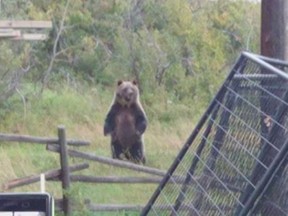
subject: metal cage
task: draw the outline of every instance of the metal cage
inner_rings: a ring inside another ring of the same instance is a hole
[[[223,84],[189,137],[165,176],[143,210],[141,215],[224,215],[288,215],[288,209],[288,104],[288,63],[245,52],[241,55]]]

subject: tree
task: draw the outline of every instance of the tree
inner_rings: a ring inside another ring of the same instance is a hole
[[[262,16],[261,23],[261,54],[265,56],[277,58],[288,61],[288,1],[282,0],[272,1],[266,0],[262,0],[261,11]]]
[[[262,0],[261,11],[262,16],[261,23],[261,55],[288,61],[288,1],[284,0],[271,1],[267,0]],[[266,144],[267,140],[279,149],[281,148],[287,139],[288,134],[284,129],[275,124],[270,129],[265,125],[264,121],[267,116],[271,116],[276,121],[283,125],[287,122],[287,110],[282,110],[278,107],[284,106],[271,97],[266,98],[262,97],[261,100],[261,111],[266,114],[262,116],[261,133],[266,140],[262,140],[263,149],[264,157],[260,158],[263,163],[269,166],[276,156],[275,150],[269,145]],[[287,158],[286,160],[276,175],[264,196],[259,203],[258,207],[263,215],[286,215],[288,208],[287,203],[288,199],[288,195],[286,190],[287,186],[288,173],[287,172]],[[274,88],[273,93],[280,98],[287,98],[287,90],[283,93],[279,88],[287,86],[287,81],[283,81],[279,82],[279,80],[271,81],[273,80],[263,81],[260,84],[265,88],[272,85]],[[257,183],[263,177],[261,168],[256,166],[254,171],[255,175],[252,181]],[[262,73],[266,73],[265,69],[262,69]],[[278,109],[274,110],[276,106]]]

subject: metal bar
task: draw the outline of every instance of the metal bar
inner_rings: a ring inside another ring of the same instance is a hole
[[[286,61],[285,61],[278,59],[267,57],[262,55],[252,54],[255,56],[271,64],[276,64],[280,66],[288,67],[288,62]]]
[[[160,194],[161,191],[169,180],[170,176],[172,176],[172,173],[175,171],[183,157],[184,157],[189,148],[201,129],[204,124],[213,110],[216,104],[216,99],[219,100],[223,97],[223,94],[225,90],[225,85],[231,81],[234,75],[237,71],[238,66],[241,64],[242,60],[244,60],[243,55],[241,55],[238,59],[238,60],[232,70],[223,84],[220,88],[208,107],[206,111],[202,116],[200,120],[193,131],[180,151],[178,155],[164,177],[152,196],[143,210],[140,215],[143,216],[147,215],[147,214],[151,208],[152,204],[153,205]]]
[[[229,111],[225,110],[222,111],[219,124],[219,126],[217,126],[217,130],[214,139],[212,144],[211,142],[211,147],[210,153],[207,159],[207,161],[203,170],[203,174],[206,175],[210,175],[214,169],[215,168],[215,164],[219,155],[219,154],[223,157],[221,153],[220,154],[223,143],[224,138],[225,140],[226,133],[220,128],[229,128],[229,121],[231,114]],[[203,202],[203,194],[198,192],[197,194],[196,192],[195,198],[193,201],[193,205],[200,209]],[[227,99],[225,102],[225,108],[226,106],[228,110],[233,110],[233,108],[235,104],[235,97],[231,95],[227,95]],[[233,89],[237,89],[239,83],[240,82],[233,79],[231,83],[230,84]],[[206,191],[208,191],[210,183],[206,182],[203,186]],[[229,162],[228,158],[226,161]]]
[[[283,142],[284,144],[286,140],[287,142],[287,137],[284,135],[287,128],[281,126],[284,124],[287,119],[287,111],[288,113],[287,107],[287,103],[282,103],[277,110],[276,117],[275,115],[276,122],[273,123],[271,130],[269,133],[269,140],[274,140],[274,145],[280,148],[280,145],[282,148],[283,146]],[[274,179],[274,175],[273,175],[265,187],[265,188],[259,196],[260,198],[270,186],[271,183],[272,185],[272,180]],[[283,100],[288,102],[288,90],[284,93]],[[266,156],[264,153],[264,159],[266,159],[268,154],[269,154],[271,158],[271,154],[272,155],[270,151],[266,151]],[[278,151],[280,152],[282,150],[281,149]],[[273,155],[272,158],[274,159]],[[280,168],[282,166],[281,164]],[[258,200],[257,203],[259,200],[258,198]]]
[[[280,77],[274,74],[236,74],[233,79],[237,79],[242,80],[242,79],[246,80],[247,79],[252,81],[255,80],[261,80],[259,81],[266,79],[270,79],[268,80],[275,79],[280,79]]]
[[[249,59],[253,61],[263,67],[271,71],[273,71],[273,72],[286,80],[288,80],[288,74],[287,74],[281,70],[269,64],[261,59],[256,57],[256,56],[252,54],[247,52],[245,52],[241,53]]]
[[[184,195],[186,192],[188,188],[188,183],[190,182],[195,170],[198,163],[199,159],[198,157],[194,157],[192,161],[191,165],[188,172],[187,173],[184,184],[182,186],[181,191],[178,196],[175,202],[174,207],[175,211],[177,212],[180,207],[181,206],[184,199]],[[203,138],[202,139],[198,147],[197,146],[196,155],[200,156],[206,144],[206,139]],[[213,121],[210,120],[206,129],[203,135],[206,138],[207,138],[211,131],[211,129],[213,125]],[[211,118],[214,119],[216,118],[219,108],[219,106],[216,106]]]
[[[255,192],[259,186],[258,184],[252,193],[250,193],[251,189],[248,185],[241,199],[243,200],[244,207],[245,209],[248,204],[249,200]],[[282,104],[277,111],[275,119],[276,119],[278,123],[282,118],[285,113],[286,112],[287,112],[285,104]],[[285,129],[280,128],[279,124],[274,123],[274,124],[271,129],[269,140],[271,140],[271,137],[276,134],[277,134],[277,131],[280,131]],[[266,154],[269,153],[269,146],[266,144],[261,152],[259,156],[259,159],[262,160],[267,157]],[[273,161],[272,161],[270,166],[266,172],[258,182],[256,182],[256,183],[261,182],[259,183],[260,185],[262,180],[263,180],[274,162],[279,154],[281,154],[281,152],[283,148],[283,145],[282,147],[278,153]],[[257,170],[259,173],[259,166],[261,169],[261,164],[260,166],[258,161],[254,169],[253,168],[252,178],[253,180],[257,174]],[[283,100],[286,101],[288,100],[288,91],[286,91],[284,96]],[[236,213],[238,216],[237,212],[240,212],[244,210],[239,207],[241,206],[238,206]]]
[[[240,211],[239,216],[245,216],[253,206],[255,203],[255,202],[260,195],[264,193],[264,189],[267,188],[269,181],[271,184],[271,181],[274,176],[285,160],[285,159],[288,154],[288,140],[286,140],[286,141],[281,149],[281,151],[279,152],[269,168],[262,178],[257,186],[253,192],[250,196],[241,212]]]

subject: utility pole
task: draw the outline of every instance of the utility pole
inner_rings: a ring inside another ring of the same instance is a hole
[[[288,61],[288,0],[262,0],[261,7],[261,55],[282,60]],[[288,209],[288,190],[287,188],[288,184],[287,159],[282,167],[281,167],[273,181],[265,193],[265,198],[261,200],[257,208],[261,210],[261,215],[272,215],[283,216],[287,215]],[[261,117],[261,135],[266,138],[261,141],[261,145],[265,147],[267,140],[270,141],[274,147],[281,148],[287,138],[287,133],[279,129],[271,134],[263,122],[267,115],[274,118],[279,103],[272,98],[263,96],[260,101],[261,111],[266,114]],[[283,98],[283,91],[278,89],[285,89],[288,84],[287,81],[271,80],[262,80],[261,84],[263,88],[273,87],[273,94],[278,96],[279,98]],[[273,150],[270,146],[265,153],[265,157],[262,162],[268,166],[270,165],[275,155]],[[255,180],[259,181],[262,175],[260,170],[254,170],[257,174]],[[276,120],[281,122],[286,121],[286,119],[281,118]],[[266,73],[266,69],[262,69],[262,73]]]
[[[288,61],[288,0],[262,0],[261,7],[261,55],[262,55]]]

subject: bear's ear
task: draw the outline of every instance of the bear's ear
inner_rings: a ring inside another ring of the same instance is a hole
[[[119,86],[124,82],[122,80],[118,80],[117,85]]]
[[[134,80],[131,82],[135,85],[137,85],[138,84],[136,80]]]

